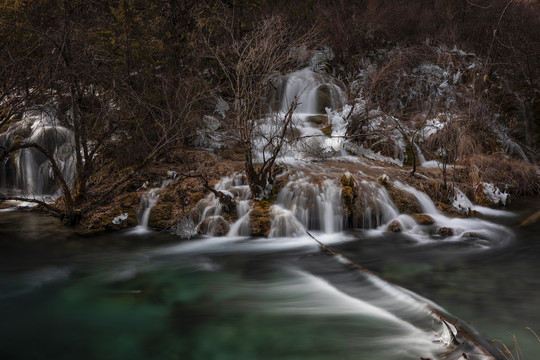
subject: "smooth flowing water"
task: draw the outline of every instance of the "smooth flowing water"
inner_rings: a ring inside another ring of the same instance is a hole
[[[0,358],[5,359],[364,359],[398,359],[441,358],[445,351],[441,329],[426,311],[427,298],[477,329],[485,339],[498,338],[511,345],[511,334],[516,334],[526,359],[538,358],[540,350],[535,337],[523,327],[540,328],[540,243],[538,239],[539,224],[522,228],[517,225],[539,205],[531,202],[514,206],[530,210],[502,221],[516,232],[515,240],[503,246],[481,250],[464,242],[418,243],[399,233],[381,233],[377,238],[367,232],[329,234],[317,233],[320,239],[381,277],[373,276],[350,267],[321,251],[318,245],[308,237],[263,239],[240,237],[207,237],[182,241],[173,235],[151,232],[142,234],[118,233],[84,239],[57,224],[56,220],[32,213],[0,212],[0,306],[2,317],[0,324]]]

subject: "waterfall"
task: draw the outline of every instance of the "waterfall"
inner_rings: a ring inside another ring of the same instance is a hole
[[[44,108],[40,110],[27,111],[21,120],[13,125],[4,133],[0,135],[0,145],[7,148],[17,141],[26,141],[39,144],[54,158],[59,167],[63,177],[69,186],[73,185],[75,166],[74,146],[73,141],[74,137],[72,131],[60,125],[56,117],[56,110],[49,108]],[[52,170],[50,161],[45,155],[35,148],[24,148],[11,155],[5,163],[0,164],[0,187],[21,192],[27,196],[59,196],[60,189]]]
[[[311,178],[301,177],[300,178],[291,180],[277,195],[276,202],[272,210],[273,218],[270,233],[274,236],[297,236],[305,234],[299,227],[308,230],[317,230],[329,234],[343,231],[344,225],[343,207],[341,197],[341,190],[332,180],[325,180],[317,184]]]
[[[482,248],[494,244],[501,244],[510,241],[515,235],[506,227],[483,219],[475,218],[456,218],[447,216],[443,214],[438,210],[433,202],[426,194],[398,181],[394,183],[397,188],[407,192],[415,196],[421,206],[423,211],[431,217],[437,227],[443,227],[451,230],[446,241],[458,241],[462,240],[471,242],[477,246]],[[473,206],[481,211],[485,211],[485,215],[496,216],[509,216],[509,212],[503,211],[499,213],[495,210],[486,210],[486,208]],[[418,231],[413,231],[414,238],[419,241],[429,241],[431,235],[414,228]]]
[[[237,174],[231,177],[224,177],[215,187],[215,189],[234,198],[237,204],[236,211],[239,218],[230,226],[224,216],[222,206],[217,197],[212,193],[200,202],[196,216],[199,220],[197,226],[200,232],[210,235],[215,235],[220,234],[230,236],[250,236],[249,210],[251,210],[250,205],[251,193],[245,176],[241,174]]]
[[[141,196],[139,207],[137,211],[137,219],[139,224],[136,229],[136,233],[138,231],[145,232],[148,228],[148,224],[150,215],[152,208],[156,205],[161,193],[174,179],[167,179],[162,182],[161,186],[157,188],[153,188],[149,190]]]
[[[294,72],[285,77],[278,85],[280,102],[279,105],[279,111],[283,112],[287,112],[296,96],[299,104],[295,112],[309,114],[326,114],[325,107],[334,110],[341,108],[344,104],[344,93],[338,81],[329,76],[313,72],[308,67]]]

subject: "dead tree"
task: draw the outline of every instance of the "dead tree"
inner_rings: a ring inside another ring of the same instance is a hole
[[[269,109],[267,100],[268,96],[274,89],[274,83],[279,76],[290,69],[294,62],[291,51],[306,48],[314,41],[316,34],[314,30],[300,37],[296,37],[289,25],[279,15],[267,18],[255,24],[253,29],[244,34],[239,34],[235,30],[234,21],[228,17],[217,16],[210,18],[199,18],[200,33],[209,58],[217,63],[223,80],[222,89],[232,104],[232,127],[236,135],[236,139],[244,154],[246,174],[254,199],[262,199],[270,196],[273,182],[272,170],[277,158],[286,142],[285,136],[292,123],[293,113],[297,105],[296,100],[291,103],[285,113],[271,115],[278,124],[277,130],[272,134],[262,137],[262,164],[257,158],[255,152],[255,142],[261,139],[259,129],[268,116]],[[213,36],[215,30],[211,27],[216,26],[216,21],[225,35],[216,40]]]

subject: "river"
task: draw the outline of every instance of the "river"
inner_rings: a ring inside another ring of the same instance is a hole
[[[520,200],[510,207],[518,216],[495,220],[511,228],[515,235],[512,241],[491,249],[480,249],[462,242],[418,244],[400,234],[388,233],[374,238],[364,231],[315,236],[352,260],[374,272],[375,276],[355,269],[322,251],[316,243],[308,238],[257,239],[242,237],[204,237],[187,241],[166,233],[110,233],[88,238],[80,237],[50,217],[28,212],[0,212],[0,358],[5,359],[394,359],[444,358],[444,351],[437,328],[426,314],[425,303],[437,305],[478,331],[477,339],[500,339],[510,347],[515,333],[525,359],[540,358],[540,345],[526,326],[540,331],[540,227],[538,222],[528,227],[518,226],[523,219],[540,208],[536,200]]]

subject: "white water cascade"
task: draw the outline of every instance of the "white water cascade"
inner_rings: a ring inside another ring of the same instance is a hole
[[[470,242],[475,246],[481,248],[489,248],[495,245],[499,245],[509,242],[513,237],[512,232],[506,227],[483,219],[475,218],[463,218],[449,217],[441,213],[436,207],[432,200],[426,194],[396,180],[395,185],[400,189],[414,195],[420,204],[424,212],[432,218],[436,226],[451,229],[451,235],[444,241],[465,241]],[[428,242],[432,241],[432,237],[423,231],[420,226],[416,226],[411,233],[417,241],[424,242]],[[508,212],[503,211],[499,214],[496,210],[489,209],[492,211],[486,211],[487,215],[504,216],[509,216]]]
[[[148,224],[150,215],[152,208],[156,205],[161,193],[174,179],[167,179],[162,182],[161,186],[156,188],[152,188],[141,196],[141,199],[137,213],[138,226],[134,230],[134,232],[138,232],[145,233],[148,229]]]
[[[313,72],[308,67],[294,72],[283,78],[278,85],[279,97],[279,111],[286,113],[296,96],[299,104],[295,112],[302,114],[326,114],[326,107],[334,111],[344,106],[344,93],[342,89],[343,85],[333,78],[329,76]]]
[[[5,148],[9,148],[14,142],[24,141],[42,146],[48,153],[52,155],[59,167],[63,177],[69,185],[73,185],[75,160],[73,137],[72,131],[61,125],[56,116],[56,110],[52,108],[45,108],[24,113],[22,120],[9,127],[5,133],[0,134],[0,145]],[[9,157],[5,163],[0,163],[0,188],[22,192],[25,196],[54,197],[59,195],[60,189],[51,167],[50,161],[45,155],[35,148],[25,148],[16,152]]]
[[[250,236],[249,218],[251,193],[245,176],[238,174],[231,177],[224,177],[215,187],[216,190],[232,197],[235,199],[237,206],[236,210],[238,219],[233,224],[229,224],[225,218],[223,212],[222,205],[217,197],[211,192],[203,201],[202,199],[194,210],[197,226],[200,232],[210,235],[214,235],[218,234],[232,236]]]
[[[277,196],[276,201],[271,210],[273,217],[272,226],[270,232],[271,236],[299,236],[305,234],[305,230],[317,230],[329,234],[343,231],[343,208],[341,198],[341,190],[332,180],[324,180],[318,184],[311,179],[303,177],[291,181],[281,190]],[[298,225],[302,226],[301,230]]]

